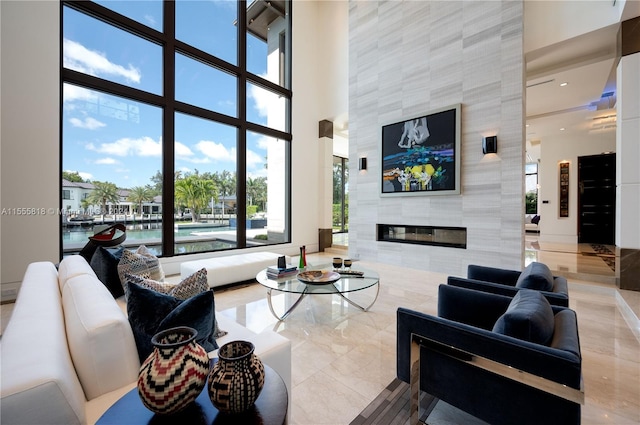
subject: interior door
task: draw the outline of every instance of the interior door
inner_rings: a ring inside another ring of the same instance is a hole
[[[615,244],[616,162],[615,153],[578,157],[578,243],[590,243],[611,245]]]

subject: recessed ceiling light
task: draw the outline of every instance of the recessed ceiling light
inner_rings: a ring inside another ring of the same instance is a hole
[[[565,130],[564,126],[563,128],[560,128],[560,131],[565,131]]]
[[[559,86],[564,87],[568,85],[568,82],[563,82],[559,84],[561,85]]]

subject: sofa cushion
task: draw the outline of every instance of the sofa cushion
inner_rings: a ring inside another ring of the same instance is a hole
[[[549,303],[546,299],[539,291],[524,289],[518,292],[513,298],[504,314],[498,318],[493,328],[493,332],[499,333],[538,344],[548,345],[553,337],[555,324],[553,311]]]
[[[138,275],[146,278],[150,278],[157,281],[164,281],[164,273],[158,258],[154,255],[142,244],[135,252],[128,250],[124,251],[118,265],[118,271],[121,282],[125,281],[124,274]]]
[[[214,297],[208,292],[203,292],[190,298],[183,300],[143,287],[132,282],[127,282],[127,309],[130,324],[134,335],[140,361],[143,362],[153,351],[151,339],[157,332],[178,326],[188,326],[197,330],[198,334],[196,340],[208,353],[218,348],[214,335]]]
[[[201,269],[186,278],[177,284],[173,284],[165,282],[161,282],[150,279],[146,279],[139,276],[125,275],[125,279],[126,283],[132,282],[144,288],[156,291],[176,298],[180,300],[185,300],[202,292],[210,292],[214,296],[213,290],[210,291],[207,279],[207,269]],[[218,338],[222,336],[226,335],[226,331],[221,330],[218,325],[215,312],[213,316],[214,322],[214,338]]]
[[[76,371],[81,383],[87,400],[91,400],[136,380],[140,365],[133,333],[126,316],[121,310],[106,287],[95,276],[79,275],[68,280],[62,294],[62,301],[68,346]]]
[[[116,249],[108,249],[99,245],[91,259],[90,265],[98,278],[106,287],[115,299],[125,294],[118,272],[118,265],[124,251],[124,246]]]
[[[69,255],[60,262],[58,266],[58,281],[60,293],[62,293],[64,287],[67,281],[71,278],[80,275],[90,275],[95,276],[95,272],[83,257],[79,255]]]
[[[537,262],[533,262],[525,268],[518,278],[515,286],[518,288],[523,288],[547,291],[551,291],[553,288],[553,281],[554,279],[551,271],[545,264]]]

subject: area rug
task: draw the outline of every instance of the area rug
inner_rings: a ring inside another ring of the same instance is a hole
[[[355,418],[351,421],[350,425],[409,425],[409,385],[396,378]],[[488,425],[488,424],[440,400],[439,400],[429,415],[427,422],[430,425]],[[431,396],[422,393],[421,406],[429,406]]]

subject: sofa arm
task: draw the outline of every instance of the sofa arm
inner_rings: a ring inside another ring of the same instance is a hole
[[[85,408],[85,397],[68,350],[60,292],[55,266],[49,262],[30,263],[25,273],[10,320],[2,337],[1,356],[2,362],[0,384],[1,389],[0,416],[3,424],[57,424],[66,425],[86,423]]]
[[[472,279],[497,283],[499,283],[504,285],[515,286],[516,283],[521,273],[520,271],[510,270],[498,268],[476,265],[469,265],[467,269],[467,278]]]

